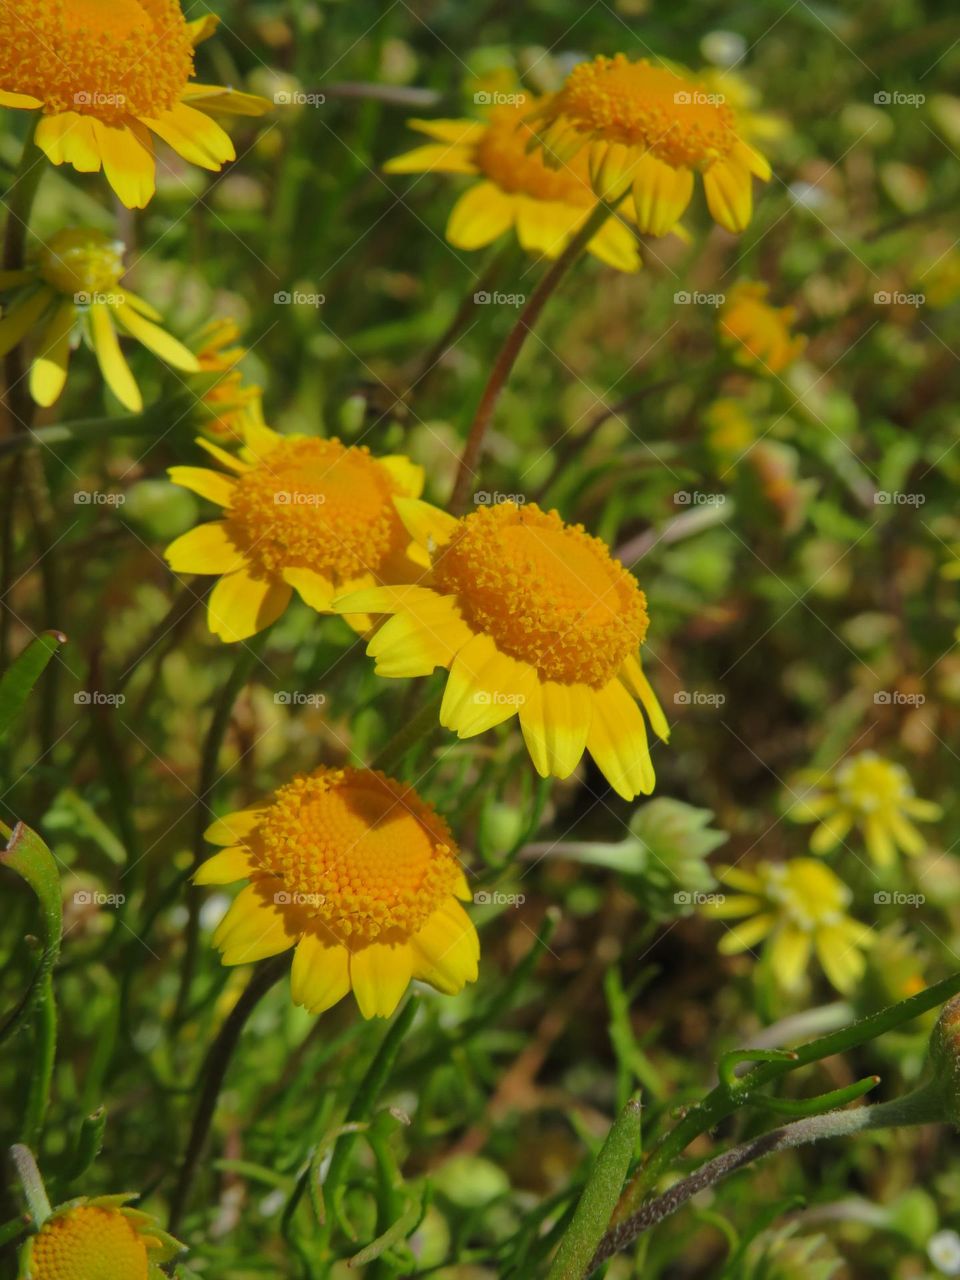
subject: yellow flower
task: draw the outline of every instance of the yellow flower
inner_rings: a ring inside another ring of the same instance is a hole
[[[471,898],[455,844],[446,823],[411,788],[372,770],[320,768],[279,788],[265,807],[235,813],[215,823],[206,834],[211,843],[228,846],[208,860],[194,877],[199,884],[223,884],[249,879],[213,935],[225,965],[249,963],[296,947],[291,976],[293,1000],[315,1014],[332,1006],[352,989],[363,1017],[391,1016],[412,978],[423,980],[447,995],[476,980],[479,944],[475,928],[456,898]]]
[[[379,588],[337,598],[336,611],[394,614],[373,636],[366,651],[377,660],[377,673],[389,677],[427,676],[437,665],[450,669],[439,717],[442,725],[466,739],[518,715],[527,748],[540,776],[568,777],[587,749],[613,788],[627,800],[653,790],[655,780],[639,698],[657,735],[666,741],[669,731],[664,715],[640,666],[639,653],[648,625],[645,597],[633,576],[614,558],[600,540],[531,504],[522,507],[510,502],[484,507],[459,520],[421,502],[398,499],[396,504],[418,546],[430,556],[431,569],[419,585]]]
[[[68,163],[80,172],[103,172],[124,206],[142,209],[149,201],[156,187],[152,132],[188,161],[214,171],[236,156],[230,137],[206,112],[257,116],[270,108],[267,100],[226,88],[193,81],[195,44],[213,34],[219,20],[210,14],[188,23],[177,0],[18,0],[0,5],[0,106],[43,111],[34,139],[54,165]]]
[[[523,117],[531,108],[521,93],[518,102],[493,106],[484,121],[458,120],[410,120],[410,126],[434,140],[387,162],[383,169],[391,173],[449,172],[476,175],[481,179],[470,187],[453,206],[446,230],[447,240],[458,249],[471,250],[485,246],[513,227],[524,250],[551,258],[558,256],[594,210],[598,201],[590,186],[585,156],[574,157],[569,164],[558,169],[548,168],[540,152],[529,148],[535,136]],[[638,270],[641,264],[635,233],[613,215],[589,242],[588,251],[604,263],[628,273]],[[620,212],[629,219],[633,210],[626,204]]]
[[[159,1228],[150,1215],[124,1206],[133,1196],[119,1195],[77,1200],[57,1208],[43,1223],[39,1231],[29,1238],[20,1256],[19,1280],[108,1280],[164,1280],[165,1273],[160,1267],[182,1251],[184,1246]]]
[[[796,314],[793,307],[775,308],[766,301],[768,288],[764,283],[738,282],[727,297],[718,319],[720,337],[734,348],[734,360],[745,366],[760,366],[772,374],[779,374],[805,349],[806,339],[803,335],[792,335],[790,330]]]
[[[715,454],[722,458],[737,458],[747,451],[756,441],[757,435],[756,425],[741,400],[731,397],[722,397],[712,402],[704,412],[708,443]]]
[[[210,322],[198,337],[197,359],[200,372],[224,374],[202,396],[202,402],[212,414],[203,421],[203,430],[225,443],[242,443],[244,427],[249,424],[263,424],[262,403],[262,389],[255,385],[245,386],[239,364],[247,353],[245,347],[228,345],[238,342],[241,330],[233,320],[225,318]]]
[[[600,56],[575,66],[558,93],[540,107],[530,121],[543,127],[541,139],[549,165],[567,164],[585,147],[594,191],[613,200],[632,186],[636,217],[642,232],[665,235],[683,215],[691,199],[695,175],[700,172],[711,217],[732,233],[744,230],[752,215],[752,174],[768,181],[771,170],[766,160],[744,138],[735,113],[719,94],[708,92],[694,77],[644,59],[632,63],[623,53],[611,57]]]
[[[730,867],[717,871],[720,882],[740,891],[704,908],[707,914],[720,919],[744,917],[721,938],[717,949],[724,955],[738,954],[765,940],[765,956],[776,979],[786,991],[795,991],[801,986],[813,948],[830,983],[841,992],[849,992],[861,978],[866,964],[862,952],[872,941],[871,929],[845,914],[851,898],[850,891],[826,865],[816,859],[800,857],[783,864],[761,862],[753,872]]]
[[[119,401],[131,412],[142,411],[142,396],[119,346],[117,326],[175,368],[192,373],[200,368],[195,356],[156,323],[162,318],[149,303],[121,285],[123,245],[99,230],[70,228],[58,231],[23,270],[0,271],[0,292],[16,291],[0,322],[0,356],[15,348],[32,329],[38,329],[37,349],[30,370],[29,390],[36,403],[49,407],[59,398],[65,384],[71,352],[82,336],[93,348],[105,381]]]
[[[338,440],[279,434],[263,425],[248,422],[243,429],[245,446],[237,457],[201,438],[198,443],[230,472],[178,465],[169,470],[171,480],[224,508],[223,519],[196,527],[172,542],[165,556],[174,572],[222,575],[209,597],[208,616],[209,629],[227,643],[246,639],[273,623],[286,609],[294,590],[317,612],[329,612],[334,594],[377,584],[413,581],[423,569],[408,553],[409,539],[393,505],[394,495],[418,496],[423,486],[423,470],[400,455],[374,459],[364,447],[346,447]],[[370,621],[358,615],[348,621],[362,630]]]
[[[789,124],[783,117],[758,110],[761,97],[756,87],[740,74],[727,68],[708,67],[698,72],[698,79],[704,89],[720,98],[735,114],[739,134],[750,143],[761,144],[775,144],[790,133]]]
[[[787,813],[795,821],[820,823],[811,838],[810,849],[817,854],[830,853],[855,826],[861,831],[871,858],[879,868],[889,867],[895,862],[898,848],[908,855],[917,857],[926,847],[926,840],[910,820],[937,821],[943,815],[939,805],[916,797],[909,776],[903,767],[884,759],[872,751],[865,751],[844,761],[828,774],[806,773],[800,777],[810,788]]]

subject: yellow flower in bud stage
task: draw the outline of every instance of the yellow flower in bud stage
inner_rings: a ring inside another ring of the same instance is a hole
[[[519,506],[511,502],[482,507],[459,520],[423,502],[396,499],[396,505],[416,543],[429,558],[430,568],[417,585],[379,588],[340,596],[333,605],[336,611],[394,615],[372,636],[367,649],[381,675],[396,678],[429,675],[438,665],[449,670],[439,722],[466,739],[518,715],[528,752],[540,776],[569,777],[587,749],[614,790],[628,800],[653,790],[655,779],[640,701],[660,739],[670,736],[666,719],[640,665],[639,654],[648,626],[645,596],[628,570],[612,557],[604,543],[532,504]]]
[[[801,857],[782,863],[761,862],[752,872],[729,866],[716,872],[721,883],[739,891],[704,907],[704,912],[716,919],[743,919],[728,930],[717,945],[721,955],[739,954],[763,942],[771,970],[782,989],[792,992],[801,987],[813,950],[831,984],[841,992],[850,992],[862,976],[865,966],[863,951],[872,941],[871,929],[845,914],[852,893],[825,864],[816,859]]]
[[[352,989],[363,1017],[391,1016],[412,978],[424,981],[446,994],[454,994],[477,977],[479,944],[475,928],[458,900],[472,898],[448,824],[411,788],[374,770],[320,768],[281,787],[265,806],[228,815],[208,829],[207,840],[226,847],[207,861],[194,877],[198,884],[224,884],[249,880],[213,935],[225,965],[248,963],[295,948],[291,977],[293,1000],[313,1013],[323,1012]]]
[[[632,188],[634,213],[643,233],[665,235],[682,217],[692,197],[696,174],[701,174],[708,206],[713,219],[732,233],[744,231],[752,216],[752,178],[770,179],[769,163],[747,142],[734,110],[690,73],[643,59],[634,62],[621,53],[611,57],[600,56],[576,65],[559,91],[529,116],[549,165],[563,166],[585,149],[594,192],[610,201]]]
[[[388,162],[383,168],[390,173],[440,172],[476,175],[479,179],[456,202],[445,230],[448,241],[456,248],[471,250],[484,247],[512,228],[525,251],[553,258],[559,255],[594,210],[598,201],[590,186],[585,156],[576,157],[559,169],[548,168],[538,150],[529,150],[535,136],[523,118],[538,101],[520,93],[511,96],[519,100],[492,106],[484,120],[410,120],[409,125],[433,140]],[[638,270],[641,264],[635,232],[613,215],[587,244],[588,251],[606,264],[628,273]],[[626,203],[620,211],[626,219],[632,219],[632,208]]]
[[[206,112],[259,116],[271,107],[267,100],[224,87],[194,82],[194,47],[214,32],[220,19],[208,14],[188,23],[177,0],[6,0],[0,6],[0,106],[41,111],[35,141],[54,164],[69,164],[82,173],[101,170],[123,204],[132,208],[144,208],[155,192],[155,164],[151,134],[155,134],[189,162],[215,172],[236,156],[230,137]]]
[[[0,320],[0,357],[14,348],[31,332],[36,330],[36,348],[30,368],[29,388],[32,397],[39,405],[50,406],[58,399],[66,382],[70,354],[82,337],[92,346],[107,386],[130,412],[142,411],[142,396],[119,346],[118,329],[130,335],[172,367],[187,372],[199,371],[197,357],[158,325],[160,316],[150,304],[120,284],[124,273],[122,245],[99,230],[70,228],[57,232],[22,270],[0,271],[0,294],[13,293]]]
[[[423,470],[401,455],[375,458],[363,447],[346,447],[337,439],[280,435],[265,425],[249,422],[242,428],[244,445],[237,456],[202,438],[197,441],[227,472],[181,465],[169,469],[170,479],[223,508],[223,518],[192,529],[171,543],[164,555],[174,572],[222,575],[209,597],[208,616],[209,629],[227,643],[246,639],[270,625],[284,612],[295,590],[317,612],[330,612],[334,594],[377,584],[411,582],[423,572],[424,564],[409,554],[410,541],[392,501],[396,495],[417,497],[423,488]],[[371,620],[359,613],[347,619],[360,630],[368,628]]]
[[[911,819],[927,822],[937,821],[943,814],[939,805],[916,797],[909,775],[903,767],[884,759],[872,751],[865,751],[843,761],[826,775],[811,771],[801,774],[799,781],[809,788],[788,811],[787,816],[796,821],[819,823],[810,840],[811,851],[823,855],[835,849],[855,827],[861,832],[871,858],[878,868],[887,868],[895,863],[898,849],[910,856],[916,856],[925,851],[926,841]]]
[[[793,307],[775,308],[766,301],[768,289],[764,283],[738,282],[728,295],[718,317],[718,329],[722,340],[732,347],[737,363],[752,367],[758,366],[773,374],[779,374],[803,352],[807,339],[802,335],[793,335],[790,330],[797,314]]]
[[[223,443],[242,444],[244,427],[249,424],[263,425],[262,389],[255,385],[244,385],[242,372],[238,366],[247,353],[245,348],[236,344],[240,336],[240,329],[232,319],[220,319],[211,322],[198,336],[196,354],[200,373],[223,373],[202,396],[202,403],[213,414],[202,423],[203,430]]]
[[[150,1215],[126,1206],[132,1194],[75,1200],[55,1209],[36,1233],[29,1237],[21,1253],[18,1274],[19,1280],[165,1280],[162,1266],[183,1251],[184,1246],[159,1228]]]

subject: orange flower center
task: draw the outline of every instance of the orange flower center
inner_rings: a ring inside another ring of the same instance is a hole
[[[30,1268],[31,1280],[148,1280],[148,1256],[145,1243],[126,1216],[119,1211],[88,1205],[82,1205],[49,1218],[34,1240]]]
[[[505,193],[522,194],[539,200],[560,202],[570,205],[589,207],[597,202],[587,179],[585,159],[577,156],[567,165],[554,169],[548,168],[539,149],[527,150],[534,131],[521,119],[521,108],[508,105],[494,107],[490,114],[488,128],[476,145],[474,160],[481,172]]]
[[[103,232],[92,229],[67,228],[58,232],[44,245],[39,255],[39,269],[43,279],[55,289],[68,296],[89,295],[110,292],[116,287],[123,272],[123,245]]]
[[[581,526],[566,525],[555,512],[543,512],[536,506],[506,503],[482,508],[462,520],[458,533],[440,552],[433,567],[437,590],[454,595],[467,622],[476,630],[489,634],[502,652],[533,665],[543,679],[602,687],[616,675],[626,657],[642,644],[648,624],[645,596],[630,573],[611,557],[605,543],[587,534]]]
[[[646,60],[631,62],[624,54],[618,54],[611,58],[602,56],[576,66],[557,95],[551,116],[563,115],[578,131],[604,141],[641,148],[672,166],[701,169],[726,156],[737,142],[734,114],[717,93],[709,93],[698,84]]]
[[[398,490],[386,468],[361,447],[345,447],[338,439],[290,439],[281,443],[248,472],[240,476],[227,514],[233,536],[264,571],[276,573],[288,567],[308,567],[341,585],[368,573],[376,574],[390,554],[402,553],[409,541],[391,500]]]
[[[176,0],[21,0],[0,5],[0,88],[40,98],[47,113],[78,112],[114,124],[132,116],[154,118],[175,105],[193,72],[193,49],[184,17]]]
[[[263,822],[248,840],[261,868],[283,881],[292,908],[301,910],[348,946],[404,941],[414,934],[454,891],[459,875],[456,847],[446,823],[412,789],[377,772],[347,768],[298,776],[278,790]]]

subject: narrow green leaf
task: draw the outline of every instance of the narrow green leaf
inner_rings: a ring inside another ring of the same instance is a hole
[[[794,1117],[810,1116],[842,1107],[859,1098],[876,1087],[881,1078],[875,1075],[863,1079],[845,1087],[806,1099],[789,1099],[755,1095],[745,1099],[748,1103],[778,1114]]]
[[[0,678],[0,742],[5,738],[40,676],[59,647],[67,642],[67,637],[59,631],[46,631],[33,640],[3,674]]]
[[[722,1055],[718,1062],[718,1073],[721,1081],[728,1091],[735,1092],[743,1087],[743,1077],[736,1076],[736,1068],[743,1062],[757,1062],[796,1061],[797,1055],[794,1051],[745,1049],[731,1051]]]
[[[414,1190],[406,1206],[397,1219],[377,1238],[347,1261],[347,1265],[350,1269],[365,1265],[379,1257],[392,1246],[404,1240],[416,1226],[420,1220],[422,1207],[422,1191]]]

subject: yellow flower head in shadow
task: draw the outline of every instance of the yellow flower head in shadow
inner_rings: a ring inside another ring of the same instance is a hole
[[[614,200],[632,187],[634,208],[640,230],[653,235],[665,235],[683,215],[692,197],[695,175],[701,174],[708,206],[714,220],[731,232],[743,232],[752,217],[752,178],[770,179],[768,162],[745,140],[736,115],[721,93],[712,92],[686,73],[643,59],[633,62],[621,53],[612,57],[600,56],[576,65],[559,91],[531,116],[549,165],[567,165],[585,148],[592,184],[598,195]]]
[[[120,1195],[78,1200],[59,1207],[44,1222],[39,1231],[28,1239],[20,1258],[19,1280],[108,1280],[164,1280],[165,1273],[160,1267],[181,1252],[184,1246],[159,1228],[150,1215],[126,1206],[132,1195]]]
[[[206,834],[211,843],[227,846],[202,865],[195,878],[200,885],[249,880],[213,935],[225,965],[249,963],[295,947],[291,978],[293,1000],[313,1013],[323,1012],[352,989],[363,1017],[390,1016],[414,977],[452,995],[477,978],[479,944],[475,928],[458,900],[471,897],[451,833],[442,818],[409,787],[373,770],[320,768],[281,787],[263,808],[238,812],[215,823]]]
[[[718,317],[718,329],[722,340],[733,349],[734,359],[743,366],[758,367],[772,374],[779,374],[801,354],[806,345],[805,335],[792,335],[791,328],[797,314],[793,307],[776,308],[767,302],[768,287],[763,283],[738,282],[728,295]]]
[[[841,992],[850,992],[863,975],[865,964],[863,949],[872,943],[872,930],[845,914],[852,893],[827,866],[818,860],[802,857],[783,863],[762,862],[752,872],[730,867],[718,871],[719,882],[740,891],[707,905],[703,910],[714,918],[743,920],[726,931],[717,946],[721,954],[731,955],[750,950],[762,942],[772,973],[784,990],[793,992],[799,989],[814,951],[830,983]]]
[[[21,270],[0,271],[0,293],[14,292],[0,321],[0,357],[14,348],[33,330],[38,331],[28,385],[33,399],[42,406],[53,405],[65,386],[71,352],[82,337],[92,346],[107,385],[129,412],[142,411],[142,396],[119,346],[118,329],[134,338],[171,366],[185,372],[198,372],[198,358],[157,324],[161,317],[151,305],[121,284],[124,272],[123,246],[100,230],[69,228],[57,232],[39,251],[30,265]]]
[[[595,209],[598,199],[591,189],[585,156],[573,157],[569,163],[554,169],[547,166],[540,151],[530,149],[535,137],[523,118],[537,102],[520,93],[506,96],[517,100],[493,105],[483,121],[459,120],[411,120],[409,125],[433,140],[388,162],[383,168],[390,173],[448,172],[475,175],[479,179],[459,199],[451,212],[446,231],[447,240],[455,247],[469,251],[487,245],[512,228],[525,251],[555,259]],[[604,263],[625,272],[637,271],[641,265],[635,232],[613,215],[589,242],[588,251]],[[631,218],[631,207],[623,206],[624,217]]]
[[[540,776],[568,777],[588,750],[613,788],[626,799],[652,792],[655,779],[640,700],[657,735],[666,741],[669,731],[664,715],[640,666],[639,653],[648,625],[645,597],[632,574],[613,558],[605,544],[551,512],[507,502],[483,507],[459,520],[424,503],[398,500],[397,505],[417,546],[429,557],[431,569],[419,585],[381,588],[340,597],[333,606],[337,611],[393,615],[371,638],[367,651],[376,661],[376,672],[389,678],[428,675],[438,665],[450,670],[439,717],[442,725],[466,739],[518,715],[527,749]]]
[[[154,134],[189,162],[216,171],[236,156],[230,137],[206,112],[259,116],[270,107],[265,99],[193,80],[195,44],[213,34],[219,20],[211,14],[188,23],[177,0],[19,0],[0,5],[0,106],[41,111],[35,141],[54,164],[69,164],[82,173],[101,170],[126,207],[143,208],[155,192]]]
[[[242,444],[244,428],[248,425],[263,425],[262,389],[255,385],[244,385],[243,374],[239,366],[247,352],[245,348],[239,345],[240,329],[234,320],[223,318],[210,322],[199,335],[196,354],[200,373],[222,374],[202,396],[203,405],[211,414],[202,424],[203,430],[223,443]]]
[[[898,849],[910,856],[917,856],[926,850],[926,840],[910,819],[926,822],[937,821],[942,815],[941,806],[917,797],[905,768],[870,751],[865,751],[843,761],[827,774],[805,773],[800,778],[810,789],[788,810],[788,816],[797,822],[814,822],[818,824],[811,838],[810,847],[815,854],[827,854],[837,847],[855,827],[862,835],[871,859],[878,868],[887,868],[895,863]]]
[[[283,613],[295,591],[318,612],[329,612],[335,594],[377,584],[413,581],[424,567],[408,554],[409,540],[392,500],[397,495],[417,496],[423,488],[423,470],[402,456],[374,457],[363,447],[346,447],[337,439],[280,435],[264,425],[249,423],[243,428],[244,446],[236,456],[201,438],[198,442],[226,471],[180,465],[169,469],[170,479],[223,508],[223,519],[197,526],[174,541],[164,553],[173,572],[221,575],[208,600],[209,629],[226,642],[243,641],[271,624]],[[370,620],[359,615],[347,620],[364,630]]]

